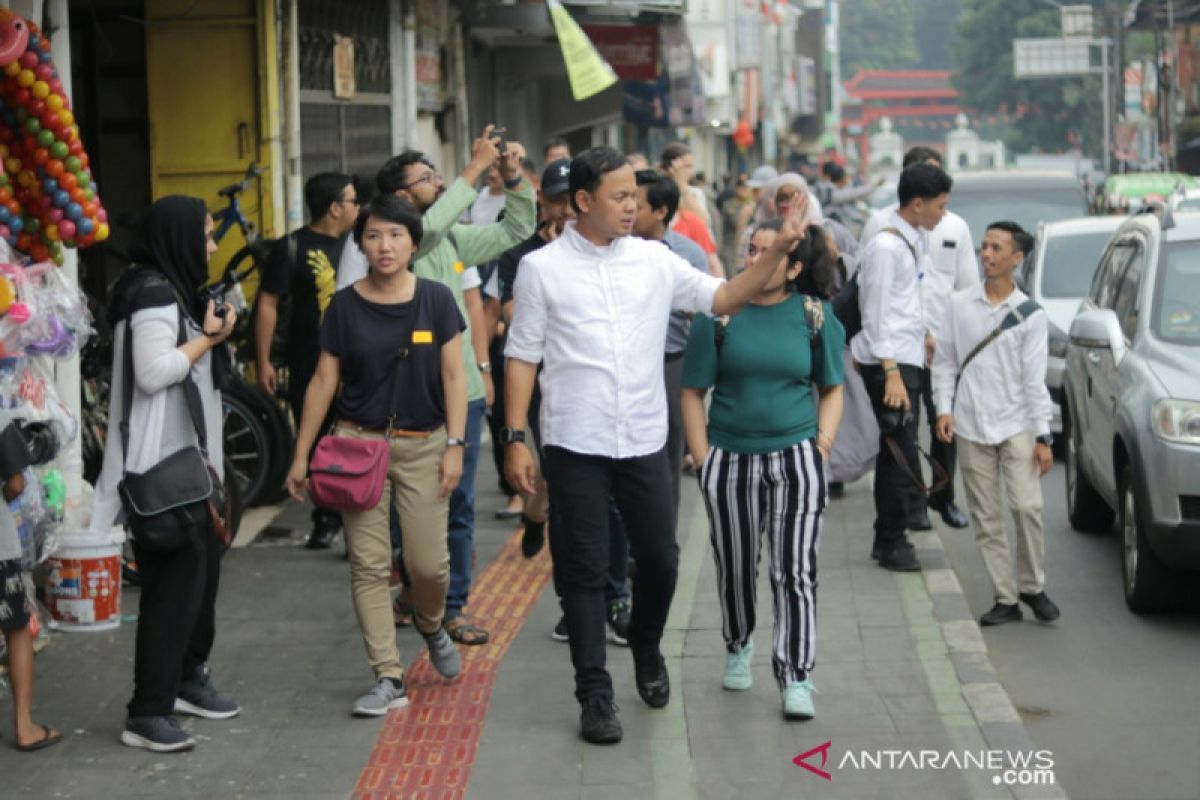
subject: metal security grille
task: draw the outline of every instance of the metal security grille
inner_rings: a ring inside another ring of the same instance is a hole
[[[349,36],[354,40],[356,85],[359,92],[388,94],[391,90],[388,41],[389,19],[387,0],[298,0],[300,86],[305,90],[333,91],[334,34]]]
[[[356,175],[368,182],[372,181],[376,172],[391,155],[390,110],[387,106],[311,103],[303,103],[301,107],[302,145],[302,172],[305,179],[318,172],[335,171]]]

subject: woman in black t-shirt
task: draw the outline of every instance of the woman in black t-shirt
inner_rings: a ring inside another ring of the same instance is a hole
[[[442,625],[450,569],[446,534],[449,496],[461,477],[466,416],[466,380],[462,360],[461,332],[466,328],[450,290],[442,284],[417,278],[409,269],[423,233],[419,211],[405,201],[387,193],[371,200],[355,224],[354,237],[368,259],[369,275],[334,295],[320,328],[320,353],[317,368],[306,394],[288,486],[295,499],[304,500],[309,453],[332,404],[337,419],[336,436],[390,440],[389,480],[392,498],[401,519],[405,565],[410,576],[415,625],[425,638],[433,665],[443,676],[453,678],[460,672],[460,656]],[[375,508],[360,512],[343,512],[350,561],[353,600],[376,685],[353,704],[354,715],[381,716],[408,703],[401,663],[396,645],[388,582],[392,559],[387,502],[383,498]]]

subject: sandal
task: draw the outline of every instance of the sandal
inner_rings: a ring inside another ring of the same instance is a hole
[[[486,644],[489,639],[489,633],[485,630],[476,626],[462,614],[444,622],[444,628],[452,640],[457,643],[470,646]]]
[[[61,742],[63,737],[61,733],[50,728],[44,725],[39,725],[43,733],[42,737],[26,745],[16,744],[15,746],[18,751],[25,752],[31,752],[43,749],[52,746]]]

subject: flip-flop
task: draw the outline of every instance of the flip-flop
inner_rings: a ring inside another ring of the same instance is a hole
[[[474,646],[486,644],[490,637],[488,632],[466,620],[464,616],[461,615],[450,620],[444,622],[444,627],[447,633],[454,642],[469,646]]]
[[[43,733],[43,737],[29,744],[25,745],[16,744],[15,746],[18,751],[25,752],[31,752],[39,750],[55,745],[62,741],[62,734],[59,732],[54,732],[48,727],[44,725],[39,725]]]

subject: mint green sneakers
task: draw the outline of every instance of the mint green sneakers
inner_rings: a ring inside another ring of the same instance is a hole
[[[809,678],[801,682],[791,681],[782,691],[782,698],[783,714],[786,719],[795,720],[805,720],[812,719],[815,715],[812,694],[817,691]]]
[[[745,691],[751,689],[753,681],[751,671],[751,665],[754,649],[753,642],[750,641],[736,653],[727,653],[726,664],[722,680],[722,686],[725,690],[734,691]]]

